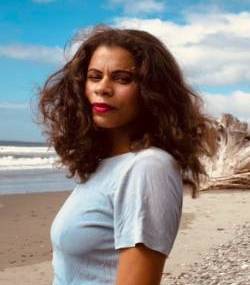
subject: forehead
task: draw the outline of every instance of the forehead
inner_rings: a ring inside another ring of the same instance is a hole
[[[117,46],[99,46],[94,52],[90,60],[89,66],[89,70],[91,68],[103,68],[107,67],[113,69],[129,69],[134,68],[135,65],[134,60],[132,55],[129,51],[124,48]]]

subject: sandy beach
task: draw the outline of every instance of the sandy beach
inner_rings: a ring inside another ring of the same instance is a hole
[[[50,225],[57,211],[69,194],[69,192],[59,192],[57,193],[27,194],[13,195],[4,195],[0,196],[0,216],[1,214],[0,227],[1,231],[0,238],[0,284],[7,285],[29,285],[33,284],[40,285],[46,285],[51,284],[52,277],[51,258],[51,247],[49,235]],[[163,284],[167,284],[168,276],[176,276],[188,270],[189,266],[200,261],[210,249],[226,242],[232,238],[232,230],[236,225],[240,225],[250,221],[250,212],[249,208],[250,194],[249,190],[240,191],[224,190],[217,191],[201,192],[199,199],[192,199],[188,193],[184,195],[183,215],[179,232],[173,249],[165,264],[163,279]]]

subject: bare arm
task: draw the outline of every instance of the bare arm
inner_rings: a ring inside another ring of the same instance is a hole
[[[116,281],[115,285],[160,285],[161,277],[166,257],[165,255],[159,252],[150,249],[141,243],[134,247],[121,249],[119,251],[119,259],[117,272]]]

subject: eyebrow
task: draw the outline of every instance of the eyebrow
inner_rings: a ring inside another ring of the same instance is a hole
[[[130,75],[133,75],[134,73],[133,71],[124,69],[118,69],[111,72],[112,73],[126,73]],[[87,71],[89,72],[93,71],[95,72],[102,73],[101,71],[95,68],[91,68]]]

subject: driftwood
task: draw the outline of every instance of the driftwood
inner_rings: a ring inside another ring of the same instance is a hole
[[[205,165],[208,175],[208,177],[202,179],[200,190],[219,189],[250,189],[250,131],[248,123],[239,121],[238,119],[229,114],[225,114],[215,123],[218,131],[218,140],[219,146],[215,155],[210,159],[204,159]]]

